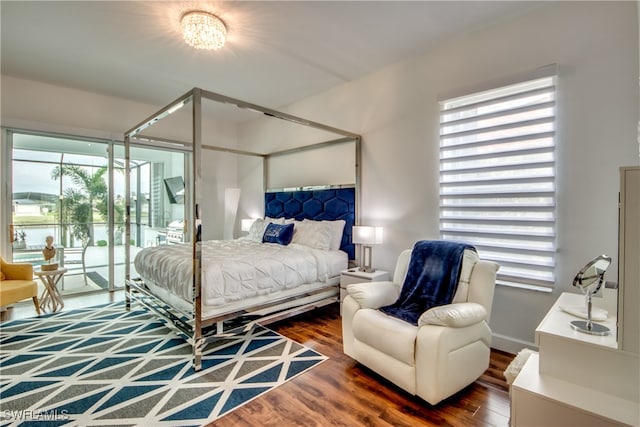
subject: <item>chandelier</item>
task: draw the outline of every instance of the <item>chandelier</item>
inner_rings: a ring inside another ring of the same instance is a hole
[[[185,42],[196,49],[201,49],[216,50],[224,46],[226,39],[227,29],[223,21],[215,15],[202,11],[190,11],[182,15],[181,22],[182,29]]]

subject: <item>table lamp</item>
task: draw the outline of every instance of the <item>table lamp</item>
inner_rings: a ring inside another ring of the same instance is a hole
[[[241,231],[244,232],[249,232],[251,227],[256,220],[256,218],[246,218],[241,220]]]
[[[369,273],[375,272],[375,269],[371,267],[372,251],[372,247],[371,245],[383,243],[383,227],[363,226],[354,226],[352,230],[352,243],[362,245],[362,266],[359,270]]]

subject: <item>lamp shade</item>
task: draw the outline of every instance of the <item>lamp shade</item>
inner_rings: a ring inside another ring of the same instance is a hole
[[[255,218],[246,218],[241,220],[241,231],[246,232],[248,232],[250,229],[252,225],[256,220]]]
[[[355,244],[362,244],[366,245],[379,244],[383,243],[383,227],[365,226],[354,226],[352,230],[352,242]]]

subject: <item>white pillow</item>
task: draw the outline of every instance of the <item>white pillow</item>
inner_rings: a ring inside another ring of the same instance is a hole
[[[263,238],[264,233],[266,228],[270,222],[269,220],[259,218],[254,221],[249,230],[247,238],[248,239],[255,242],[261,243]]]
[[[294,230],[294,234],[292,239],[292,243],[296,243],[322,250],[329,250],[331,246],[331,234],[330,225],[326,223],[317,221],[295,221]]]
[[[300,243],[297,241],[301,238],[299,236],[300,236],[299,232],[301,228],[302,221],[299,221],[294,219],[290,222],[294,223],[294,232],[291,243]],[[298,237],[296,237],[296,235],[297,233],[298,235]]]
[[[319,221],[306,219],[303,221],[308,222],[323,223],[328,225],[328,228],[331,235],[331,241],[329,249],[332,250],[338,250],[340,249],[343,233],[344,228],[346,224],[346,220],[327,220]]]
[[[285,219],[284,217],[276,218],[269,217],[265,217],[266,222],[267,220],[267,226],[269,222],[276,224],[281,224],[279,225],[285,224]]]
[[[332,239],[330,247],[331,250],[339,250],[341,245],[344,228],[346,224],[346,220],[335,220],[333,221],[323,221],[330,225],[331,235],[332,233]]]

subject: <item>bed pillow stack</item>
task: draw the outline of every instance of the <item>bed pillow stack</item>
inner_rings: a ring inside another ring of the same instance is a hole
[[[306,219],[302,221],[298,221],[291,218],[287,219],[281,218],[271,218],[267,217],[264,219],[256,219],[249,231],[247,239],[256,242],[264,242],[284,244],[290,243],[280,243],[280,241],[285,242],[289,229],[281,229],[282,226],[291,225],[292,233],[291,243],[295,243],[322,250],[340,250],[344,228],[347,222],[343,220],[336,220],[332,221],[328,220],[319,221]],[[271,227],[268,238],[265,235],[270,225],[277,225],[281,227]],[[281,239],[276,236],[277,233],[282,233]],[[281,240],[279,241],[269,241],[271,240]]]
[[[291,242],[294,231],[294,224],[292,223],[288,224],[288,226],[284,224],[284,218],[279,218],[277,219],[268,217],[264,219],[259,218],[254,221],[249,230],[249,232],[246,238],[251,241],[261,243],[277,243],[283,245],[287,245]]]

